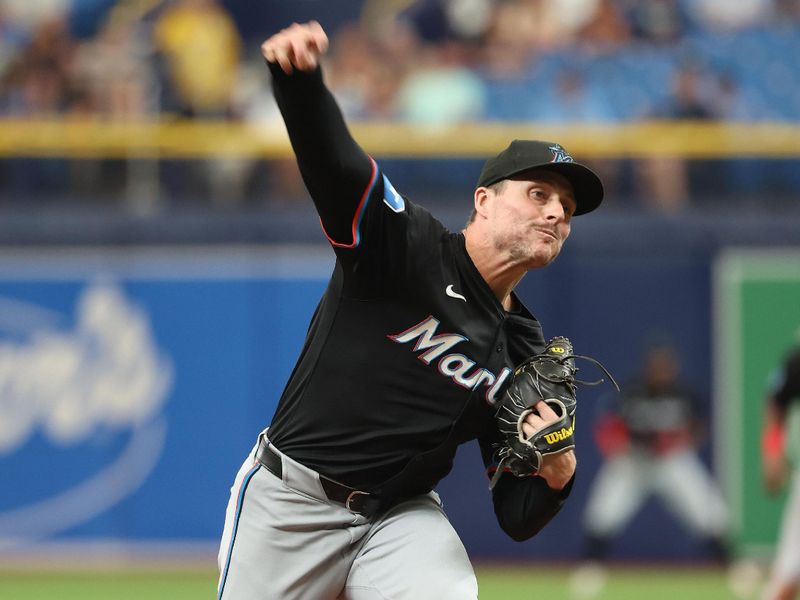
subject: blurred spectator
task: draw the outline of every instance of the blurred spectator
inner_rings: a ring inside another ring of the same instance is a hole
[[[547,41],[542,34],[539,5],[538,0],[505,0],[498,3],[494,12],[491,28],[491,34],[495,41],[507,47],[513,48],[522,55],[527,57],[529,63],[534,60]]]
[[[153,34],[154,42],[163,69],[164,103],[162,110],[193,118],[232,118],[234,87],[237,80],[242,40],[232,18],[217,0],[178,0],[166,8],[156,21]],[[164,180],[173,194],[189,200],[200,197],[209,200],[212,204],[227,206],[239,203],[245,164],[238,159],[221,155],[204,160],[178,161],[169,164]]]
[[[6,5],[0,4],[0,78],[4,75],[7,69],[15,57],[28,41],[28,34],[27,30],[16,23],[8,16]]]
[[[125,8],[124,2],[108,14],[96,37],[78,47],[75,60],[75,75],[87,92],[92,111],[114,120],[133,120],[158,110],[155,94],[156,84],[152,71],[148,45],[142,31],[141,15]]]
[[[797,0],[773,0],[774,8],[774,21],[778,23],[784,24],[800,21],[800,2]]]
[[[66,15],[57,13],[43,22],[33,32],[29,43],[8,67],[0,84],[3,112],[14,115],[37,116],[53,115],[68,108],[76,84],[71,71],[75,44],[68,31]]]
[[[372,65],[377,62],[370,59],[376,50],[366,30],[353,24],[342,27],[333,37],[329,60],[329,68],[326,72],[327,83],[335,95],[345,116],[351,118],[363,118],[366,114],[367,97],[370,93]]]
[[[636,196],[645,208],[659,213],[670,214],[678,212],[686,208],[689,202],[690,195],[686,161],[682,156],[659,155],[641,158],[635,161],[636,181]]]
[[[155,74],[148,18],[161,0],[98,0],[93,3],[74,5],[71,17],[73,28],[86,33],[88,38],[78,46],[75,56],[73,74],[83,95],[70,106],[70,117],[86,120],[139,121],[152,119],[159,112],[158,83]],[[73,194],[82,200],[116,204],[144,215],[159,208],[158,172],[159,166],[157,156],[131,156],[130,158],[78,159],[71,161],[70,189]]]
[[[459,40],[478,40],[484,36],[490,24],[493,0],[443,0],[445,13],[450,28]]]
[[[659,119],[689,119],[702,120],[715,118],[713,91],[711,87],[703,85],[707,78],[707,74],[702,72],[697,65],[688,63],[679,67],[674,74],[670,96],[652,110],[652,117]]]
[[[598,0],[590,19],[585,22],[577,31],[578,43],[584,46],[588,45],[595,46],[599,49],[618,46],[629,42],[631,36],[630,25],[625,19],[623,14],[613,0]]]
[[[365,30],[354,26],[346,26],[337,34],[334,42],[326,75],[329,86],[337,98],[346,117],[354,119],[393,119],[396,115],[396,94],[410,68],[417,63],[418,43],[414,33],[398,21],[383,25],[383,34],[387,41],[380,43]]]
[[[646,206],[659,212],[670,213],[678,212],[687,206],[691,197],[690,174],[690,165],[684,157],[678,156],[659,155],[640,159],[636,162],[639,194]],[[674,74],[670,96],[652,110],[649,117],[660,120],[708,120],[717,117],[712,98],[701,83],[706,79],[695,64],[684,64]]]
[[[742,94],[740,83],[732,73],[722,73],[717,77],[716,87],[713,98],[715,116],[724,121],[757,121],[757,110],[747,98]]]
[[[726,30],[741,29],[759,24],[768,20],[772,14],[773,0],[737,0],[733,3],[729,0],[693,0],[687,3],[688,14],[705,30],[726,29]]]
[[[451,41],[428,49],[424,52],[422,64],[406,77],[397,94],[398,115],[405,121],[433,126],[478,120],[483,116],[486,103],[486,92],[483,81],[466,64],[466,49],[461,43]]]
[[[578,33],[598,18],[599,9],[604,2],[600,0],[541,0],[540,9],[542,36],[548,40],[546,44],[549,47],[556,47],[572,43]]]
[[[422,40],[428,43],[440,43],[446,41],[457,40],[462,41],[482,39],[490,25],[494,3],[490,0],[422,0],[414,3],[398,15],[400,19],[409,23]]]
[[[488,33],[487,37],[482,45],[482,59],[481,70],[485,78],[501,83],[506,82],[513,84],[524,80],[528,74],[528,68],[532,61],[533,55],[525,45],[507,37],[502,29],[498,27],[492,27]]]
[[[583,74],[579,70],[565,69],[559,73],[551,89],[547,90],[541,95],[532,95],[531,101],[533,109],[530,116],[533,120],[545,122],[574,123],[609,122],[615,121],[616,117],[608,99],[601,91],[590,92]]]
[[[166,73],[164,83],[168,98],[163,108],[167,112],[174,110],[185,116],[198,117],[221,117],[229,115],[233,86],[236,80],[242,41],[234,23],[222,6],[215,0],[178,0],[162,13],[155,24],[154,37],[155,47],[162,56]]]
[[[68,14],[73,0],[0,0],[0,11],[10,23],[14,23],[13,27],[30,33],[39,28],[42,24],[55,18],[60,19]]]
[[[30,22],[34,28],[30,33],[29,43],[11,61],[0,80],[0,109],[5,116],[24,118],[52,119],[69,108],[77,99],[82,98],[71,71],[75,45],[67,27],[66,13],[56,11],[41,21],[31,18]],[[69,162],[62,158],[33,159],[25,157],[4,163],[0,178],[8,198],[15,202],[24,203],[34,200],[40,206],[42,193],[64,195],[69,186]]]
[[[219,206],[233,207],[246,205],[271,206],[308,198],[294,158],[275,158],[265,159],[258,157],[230,156],[215,159],[219,188],[214,191],[214,203]],[[287,135],[270,87],[263,60],[259,54],[240,67],[232,98],[233,112],[255,132],[267,139],[274,139]]]
[[[687,33],[689,22],[680,0],[648,0],[644,2],[637,0],[620,0],[620,4],[630,24],[633,35],[637,38],[647,42],[664,44],[674,42],[682,38]]]

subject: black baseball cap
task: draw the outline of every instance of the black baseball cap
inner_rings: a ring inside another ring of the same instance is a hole
[[[576,209],[574,215],[585,214],[597,208],[602,201],[604,193],[602,183],[597,175],[590,169],[582,164],[576,163],[563,147],[556,143],[536,140],[521,140],[517,139],[496,156],[486,161],[476,187],[485,187],[531,169],[541,169],[559,173],[569,181],[575,193]]]

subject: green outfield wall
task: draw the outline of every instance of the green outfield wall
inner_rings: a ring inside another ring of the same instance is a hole
[[[792,343],[796,341],[800,324],[800,248],[761,250],[731,250],[723,252],[714,263],[714,289],[715,399],[718,472],[722,475],[734,518],[736,544],[742,553],[768,555],[773,549],[785,494],[774,497],[767,495],[762,486],[760,443],[760,433],[763,421],[764,398],[770,375]]]

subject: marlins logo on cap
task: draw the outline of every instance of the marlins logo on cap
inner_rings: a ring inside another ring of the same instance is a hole
[[[575,162],[573,158],[558,144],[554,144],[548,147],[553,154],[553,158],[551,162],[566,162],[571,163]]]

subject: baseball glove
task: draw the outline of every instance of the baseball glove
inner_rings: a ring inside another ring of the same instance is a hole
[[[501,436],[501,442],[495,455],[498,465],[490,484],[492,488],[504,471],[520,477],[536,474],[541,467],[543,456],[564,452],[575,447],[574,436],[577,384],[596,385],[603,381],[588,382],[576,380],[575,358],[587,359],[598,365],[609,378],[613,385],[619,389],[612,376],[600,363],[588,357],[574,355],[572,345],[566,337],[553,337],[542,353],[533,356],[518,366],[500,401],[495,415]],[[523,434],[522,424],[526,417],[535,410],[534,405],[543,399],[559,417],[557,421],[537,431],[529,438]]]

